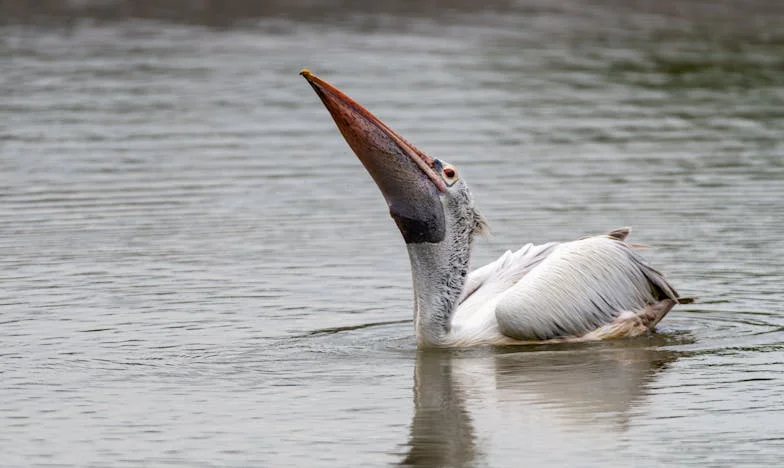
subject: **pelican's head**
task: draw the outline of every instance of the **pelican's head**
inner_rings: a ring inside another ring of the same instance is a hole
[[[469,237],[485,228],[484,220],[475,208],[469,188],[456,168],[445,161],[430,157],[411,144],[359,104],[331,84],[319,78],[306,69],[299,73],[308,81],[329,111],[343,136],[381,190],[391,213],[407,244],[438,243],[443,242],[449,231],[463,231]]]

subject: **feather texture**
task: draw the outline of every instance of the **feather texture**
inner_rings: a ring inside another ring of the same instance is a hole
[[[502,344],[524,341],[589,339],[638,335],[653,327],[678,300],[678,295],[661,274],[650,266],[624,241],[629,229],[618,229],[607,235],[591,237],[571,242],[525,246],[516,252],[507,252],[497,260],[474,271],[468,276],[459,304],[452,317],[448,342],[454,345],[482,342]]]

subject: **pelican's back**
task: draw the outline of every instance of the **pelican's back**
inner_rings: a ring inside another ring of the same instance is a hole
[[[500,333],[516,340],[544,340],[558,338],[580,337],[611,323],[625,312],[637,314],[664,300],[677,301],[677,294],[661,274],[650,266],[620,236],[605,235],[559,244],[552,253],[504,293],[495,307],[495,315]],[[653,324],[662,318],[658,316]]]

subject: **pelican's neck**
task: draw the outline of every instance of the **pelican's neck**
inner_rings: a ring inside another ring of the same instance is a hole
[[[440,346],[449,332],[451,316],[456,307],[468,273],[471,250],[472,232],[468,229],[451,229],[447,227],[446,237],[439,243],[417,243],[407,244],[412,270],[414,293],[415,324],[417,341],[420,346]]]

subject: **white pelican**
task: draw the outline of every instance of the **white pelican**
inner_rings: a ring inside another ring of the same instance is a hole
[[[487,228],[485,221],[475,207],[470,190],[453,165],[426,155],[337,88],[304,69],[300,74],[309,82],[332,116],[340,132],[377,184],[406,243],[412,269],[414,296],[414,320],[418,347],[452,347],[488,344],[498,345],[550,341],[577,341],[639,336],[653,330],[655,326],[679,300],[679,295],[659,272],[650,266],[625,241],[630,229],[622,227],[607,234],[563,243],[529,244],[514,252],[508,251],[497,260],[469,273],[469,263],[473,237]]]

